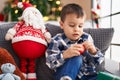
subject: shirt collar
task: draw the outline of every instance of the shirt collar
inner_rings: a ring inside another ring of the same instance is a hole
[[[62,36],[63,40],[68,44],[70,43],[73,44],[77,42],[82,39],[81,37],[76,41],[72,41],[66,37],[66,36],[63,32]]]

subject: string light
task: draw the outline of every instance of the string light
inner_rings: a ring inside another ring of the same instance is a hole
[[[16,6],[16,4],[11,4],[11,8],[15,8]]]
[[[47,16],[45,16],[43,17],[44,21],[48,21],[49,19],[49,17]]]
[[[25,2],[29,3],[31,1],[28,0]]]
[[[59,5],[58,10],[61,11],[62,9],[61,5],[60,7]]]
[[[55,12],[56,10],[55,6],[54,8],[53,6],[52,11]]]
[[[36,8],[37,6],[38,5],[34,5],[32,6]]]
[[[56,4],[59,5],[60,3],[60,1],[56,1]]]
[[[50,1],[54,1],[52,0],[47,0]]]
[[[25,0],[22,0],[22,2],[25,2]]]
[[[18,12],[18,10],[15,10],[15,14],[19,13]]]

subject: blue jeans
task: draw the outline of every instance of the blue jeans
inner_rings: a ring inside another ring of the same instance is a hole
[[[70,58],[66,60],[65,59],[65,63],[63,65],[56,69],[56,71],[54,75],[55,80],[60,80],[60,78],[64,76],[68,76],[72,78],[72,80],[76,80],[78,72],[79,72],[81,67],[82,67],[82,61],[83,63],[82,58],[82,56],[75,56],[77,57]]]

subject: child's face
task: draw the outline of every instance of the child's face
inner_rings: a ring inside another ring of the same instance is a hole
[[[69,38],[71,40],[76,41],[74,40],[78,40],[83,33],[83,26],[85,19],[85,17],[80,17],[78,18],[76,14],[68,14],[65,19],[64,22],[60,21],[61,28],[62,28],[64,32],[68,39]]]

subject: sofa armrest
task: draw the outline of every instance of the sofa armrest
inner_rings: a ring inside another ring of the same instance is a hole
[[[84,29],[84,31],[90,34],[91,34],[92,37],[94,41],[95,46],[99,48],[104,55],[105,55],[106,50],[108,49],[111,43],[113,36],[114,32],[114,28],[100,28],[96,29],[92,28],[86,28],[88,29]]]

